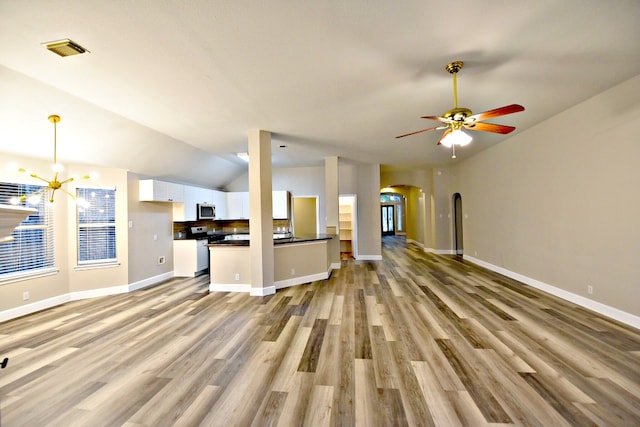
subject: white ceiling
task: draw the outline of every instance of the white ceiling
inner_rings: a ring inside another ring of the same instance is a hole
[[[222,187],[247,169],[232,153],[247,150],[247,131],[258,128],[273,132],[274,167],[320,165],[326,155],[398,168],[441,166],[453,161],[445,148],[436,146],[440,130],[397,140],[395,136],[435,125],[419,116],[440,114],[453,107],[452,78],[443,68],[452,59],[466,62],[458,77],[459,104],[476,113],[515,102],[525,106],[526,111],[494,120],[522,131],[606,89],[640,73],[640,2],[636,0],[439,1],[427,0],[277,0],[265,1],[161,0],[111,1],[79,0],[0,0],[0,151],[50,157],[53,132],[46,116],[56,113],[63,117],[58,127],[58,155],[61,160],[125,168],[142,174]],[[62,58],[46,50],[41,43],[69,37],[92,53]],[[458,151],[458,161],[510,137],[474,131],[474,143]],[[566,123],[574,127],[597,121],[597,117],[584,117],[585,123]]]

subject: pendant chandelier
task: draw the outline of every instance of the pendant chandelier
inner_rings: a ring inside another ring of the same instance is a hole
[[[84,205],[88,203],[82,199],[79,199],[74,195],[62,187],[65,184],[74,181],[77,177],[71,177],[64,179],[60,178],[60,174],[65,168],[57,162],[57,123],[61,120],[59,115],[49,115],[48,120],[53,124],[54,132],[53,159],[52,169],[54,173],[53,179],[48,180],[35,173],[28,171],[22,167],[18,168],[18,172],[28,173],[31,177],[47,183],[47,186],[35,193],[21,196],[19,198],[12,200],[12,204],[17,204],[21,201],[27,200],[31,204],[37,204],[42,196],[47,196],[50,203],[54,202],[55,191],[59,190],[65,193],[80,204]],[[87,179],[94,178],[94,174],[82,176],[80,179]]]

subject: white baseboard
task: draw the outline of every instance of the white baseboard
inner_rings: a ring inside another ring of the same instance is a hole
[[[275,282],[275,289],[282,289],[288,287],[299,285],[306,283],[308,283],[319,280],[326,280],[329,276],[329,272],[324,273],[319,273],[311,275],[297,277],[290,279],[283,280]]]
[[[454,250],[441,250],[435,249],[434,248],[433,253],[440,255],[456,255],[456,251]]]
[[[367,261],[381,261],[382,259],[382,255],[359,255],[355,257],[356,260]]]
[[[128,291],[132,291],[144,288],[161,282],[175,277],[175,275],[173,271],[165,273],[155,276],[132,283],[128,285]]]
[[[20,306],[2,311],[0,311],[0,322],[2,322],[23,316],[59,305],[63,304],[70,301],[70,294],[64,294]]]
[[[341,268],[341,264],[339,263],[331,263],[330,266],[330,271],[333,270],[337,270]]]
[[[276,290],[276,286],[267,286],[269,287],[259,288],[251,288],[249,292],[250,296],[265,296],[275,294]]]
[[[250,284],[232,284],[234,283],[226,284],[215,284],[209,283],[209,292],[239,292],[250,293],[251,289],[252,289]]]
[[[85,299],[125,293],[129,292],[128,285],[122,285],[105,288],[101,288],[89,290],[81,291],[75,291],[69,293],[70,301],[82,300]]]
[[[0,322],[6,321],[60,305],[68,302],[103,296],[114,295],[128,292],[156,284],[173,277],[173,272],[163,274],[146,279],[127,285],[120,285],[111,287],[94,289],[90,290],[69,292],[65,294],[2,311],[0,311]]]
[[[464,259],[495,272],[496,272],[563,299],[598,313],[636,328],[640,329],[640,317],[634,315],[573,293],[506,269],[467,255],[463,255]]]
[[[438,249],[423,247],[423,251],[426,253],[431,253],[439,255],[456,255],[456,251],[455,250],[445,249]],[[424,245],[419,245],[422,246]]]
[[[130,292],[150,286],[172,278],[174,276],[174,272],[170,272],[155,276],[136,282],[126,285],[115,286],[106,288],[101,288],[83,291],[70,292],[70,300],[72,301],[118,294]]]
[[[249,284],[209,284],[209,290],[213,292],[241,292],[248,293],[252,296],[261,296],[270,295],[276,292],[276,290],[312,282],[329,278],[331,269],[326,272],[292,278],[284,280],[276,281],[274,285],[263,288],[253,287]]]

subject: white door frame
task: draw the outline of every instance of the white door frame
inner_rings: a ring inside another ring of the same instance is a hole
[[[358,243],[357,232],[358,228],[357,223],[357,194],[339,194],[339,204],[347,204],[351,205],[352,211],[352,254],[354,259],[358,259]]]

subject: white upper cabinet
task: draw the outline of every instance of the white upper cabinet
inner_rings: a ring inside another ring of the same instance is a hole
[[[219,219],[224,219],[228,218],[227,211],[227,200],[226,193],[221,191],[216,190],[212,190],[211,196],[212,196],[211,202],[215,205],[216,209],[216,217]]]
[[[227,212],[224,218],[231,219],[249,219],[249,192],[228,192],[226,195],[227,206],[226,207]],[[272,217],[275,219],[289,219],[291,212],[291,197],[289,191],[272,191]]]
[[[249,219],[249,192],[226,192],[227,212],[226,219]]]
[[[180,205],[178,204],[174,206],[173,221],[197,221],[197,204],[213,204],[216,209],[216,219],[225,219],[227,208],[226,193],[220,191],[185,185],[184,204]]]
[[[276,219],[289,219],[291,211],[291,199],[289,191],[273,191],[272,196],[273,218]]]
[[[139,180],[139,200],[142,201],[170,202],[179,203],[184,201],[184,185],[151,179]]]
[[[184,188],[184,206],[179,209],[174,209],[174,221],[193,221],[197,220],[197,204],[211,204],[212,198],[212,190],[204,188],[185,185]]]

